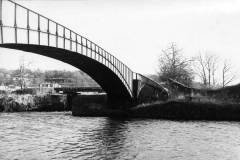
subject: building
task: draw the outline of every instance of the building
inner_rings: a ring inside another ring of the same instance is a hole
[[[57,83],[43,82],[45,83],[41,83],[39,86],[39,93],[42,94],[47,94],[54,93],[55,92],[54,88],[59,88],[63,87],[59,84]]]

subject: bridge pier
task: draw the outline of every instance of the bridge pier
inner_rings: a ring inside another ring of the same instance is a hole
[[[133,82],[133,102],[136,106],[138,103],[138,98],[139,90],[141,83],[141,81],[137,79],[134,79]]]
[[[77,94],[72,97],[71,101],[72,115],[77,116],[96,116],[100,115],[100,114],[104,109],[108,108],[107,105],[107,96],[102,94],[103,95],[77,95]]]

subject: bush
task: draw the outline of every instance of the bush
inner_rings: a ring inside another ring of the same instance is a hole
[[[24,94],[32,94],[30,95],[36,94],[36,90],[31,88],[24,88],[26,89],[21,89],[11,92],[14,94],[21,94],[19,95]]]
[[[0,90],[0,94],[6,94],[6,91],[2,90]]]

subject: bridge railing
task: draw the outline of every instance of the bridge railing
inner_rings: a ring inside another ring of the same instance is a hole
[[[118,59],[114,56],[109,53],[104,49],[88,39],[78,34],[72,30],[38,13],[10,0],[0,0],[0,44],[9,43],[17,43],[43,45],[60,48],[68,50],[79,53],[91,58],[106,66],[110,69],[119,77],[126,87],[131,95],[133,91],[132,84],[133,76],[134,72],[130,69]]]
[[[138,73],[134,73],[134,78],[132,78],[140,81],[151,86],[155,88],[159,88],[164,91],[167,92],[168,92],[168,90],[160,84],[157,82],[143,75]]]

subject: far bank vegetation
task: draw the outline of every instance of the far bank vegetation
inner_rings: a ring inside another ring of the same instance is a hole
[[[163,49],[159,57],[159,63],[157,76],[154,78],[158,81],[167,87],[170,91],[173,98],[188,99],[193,100],[194,98],[200,100],[205,101],[230,101],[238,99],[238,96],[230,93],[233,89],[228,87],[235,81],[237,76],[234,71],[234,67],[231,62],[231,61],[227,59],[223,59],[215,54],[208,52],[199,52],[196,56],[192,57],[185,57],[183,49],[179,49],[176,43],[172,43],[165,49]],[[240,88],[237,84],[235,87]]]

